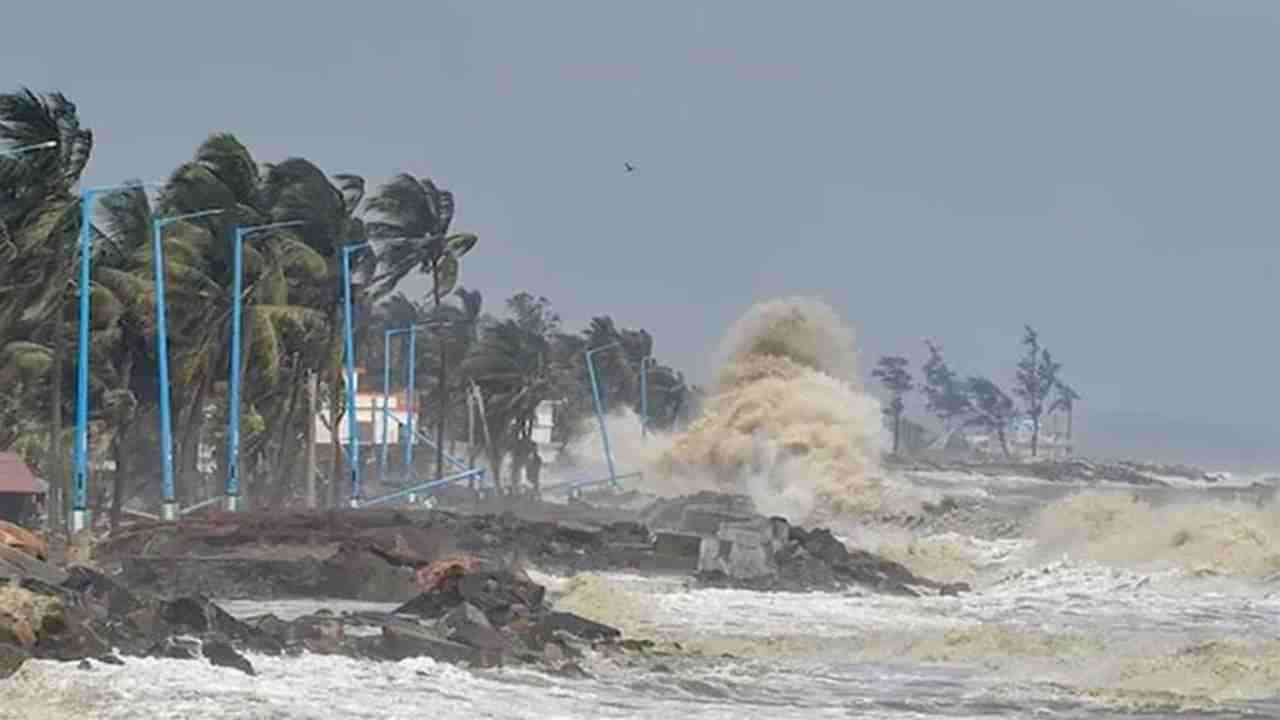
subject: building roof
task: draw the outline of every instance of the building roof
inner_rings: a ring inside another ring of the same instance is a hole
[[[0,452],[0,493],[35,494],[47,493],[47,484],[35,476],[27,465],[16,452]]]

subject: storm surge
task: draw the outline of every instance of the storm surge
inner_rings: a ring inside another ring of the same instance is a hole
[[[1126,494],[1083,492],[1047,506],[1038,516],[1034,534],[1041,549],[1050,554],[1067,553],[1074,557],[1115,565],[1166,567],[1194,573],[1260,578],[1280,573],[1280,516],[1274,507],[1259,507],[1254,504],[1207,499],[1158,507]]]
[[[761,511],[801,521],[817,516],[874,514],[895,503],[889,488],[881,479],[879,456],[883,442],[881,404],[861,387],[853,333],[829,305],[815,299],[790,298],[763,302],[749,309],[726,333],[718,352],[719,373],[699,419],[673,439],[647,471],[661,487],[713,488],[750,495]]]

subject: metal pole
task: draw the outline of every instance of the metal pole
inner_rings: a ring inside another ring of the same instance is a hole
[[[388,460],[388,442],[389,428],[391,416],[389,408],[390,378],[390,339],[394,331],[387,329],[384,333],[384,359],[383,388],[381,422],[381,442],[379,468],[379,481],[385,489]]]
[[[592,388],[595,412],[600,429],[603,447],[609,471],[611,485],[617,487],[617,478],[609,442],[603,406],[593,359],[594,353],[617,346],[617,342],[586,351],[586,357]]]
[[[92,223],[94,200],[97,193],[125,189],[143,189],[147,183],[132,183],[120,185],[85,189],[81,190],[81,222],[79,244],[80,253],[79,282],[77,391],[74,446],[75,469],[73,483],[73,497],[70,529],[74,534],[92,525],[87,506],[88,455],[88,407],[90,354],[89,349],[90,302],[91,293],[90,274],[92,259]]]
[[[416,326],[409,328],[407,368],[406,413],[406,423],[408,429],[404,451],[405,469],[407,476],[416,478],[416,473],[413,465],[414,457],[416,406],[415,408],[416,342]]]
[[[163,219],[155,218],[153,222],[153,258],[156,293],[157,351],[159,367],[160,423],[163,491],[162,520],[169,522],[176,521],[178,516],[173,474],[173,461],[170,408],[170,392],[167,341],[164,266],[161,236],[164,225]]]
[[[356,398],[354,356],[354,343],[352,327],[352,308],[350,266],[350,254],[363,246],[344,246],[341,251],[344,298],[344,337],[347,383],[347,418],[349,434],[348,460],[350,466],[351,488],[351,507],[358,507],[361,493],[360,483],[358,421],[356,415]]]
[[[89,352],[90,289],[91,245],[94,190],[87,190],[82,193],[80,237],[78,353],[76,409],[76,427],[74,439],[74,461],[73,500],[70,532],[75,533],[88,527],[87,506],[87,439]]]
[[[234,230],[233,268],[232,340],[229,365],[228,438],[228,472],[226,484],[226,509],[231,512],[238,511],[240,486],[239,473],[240,411],[241,358],[242,298],[242,255],[245,230],[238,225]]]
[[[153,258],[156,293],[157,353],[158,357],[162,475],[163,487],[162,520],[170,522],[178,520],[179,515],[174,483],[174,467],[171,410],[171,397],[168,360],[165,288],[165,269],[162,236],[164,227],[174,222],[221,213],[221,210],[208,210],[163,218],[153,218]]]
[[[236,226],[234,233],[233,258],[233,288],[231,357],[229,366],[228,437],[228,470],[225,493],[227,510],[233,512],[239,511],[240,491],[239,464],[242,372],[241,362],[242,344],[243,245],[245,237],[254,232],[302,225],[303,221],[289,221],[252,226]],[[314,422],[313,416],[309,419]]]
[[[57,148],[59,141],[53,140],[47,141],[31,145],[17,147],[5,150],[0,150],[0,156],[15,157],[36,150]]]
[[[468,443],[469,467],[474,469],[475,465],[474,459],[476,455],[474,447],[475,441],[475,401],[473,393],[467,391],[468,431]]]

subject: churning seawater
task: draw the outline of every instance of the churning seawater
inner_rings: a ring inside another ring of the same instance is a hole
[[[257,678],[198,662],[132,659],[123,667],[32,662],[2,686],[0,718],[525,718],[945,718],[1280,717],[1280,587],[1272,584],[1278,556],[1270,535],[1275,509],[1193,500],[1160,509],[1123,494],[1076,489],[1080,494],[1046,503],[1017,537],[985,538],[954,533],[915,538],[895,551],[905,562],[933,566],[958,563],[976,586],[973,594],[947,598],[894,598],[863,594],[773,594],[688,587],[682,579],[608,575],[544,578],[559,606],[622,627],[629,635],[658,641],[652,656],[590,657],[583,663],[591,678],[571,679],[525,669],[467,670],[422,659],[389,664],[319,656],[284,658],[252,656]],[[372,606],[318,600],[226,604],[234,614],[298,615],[324,606],[338,612]],[[1037,493],[1028,484],[993,478],[981,490],[1006,512],[1026,514]]]

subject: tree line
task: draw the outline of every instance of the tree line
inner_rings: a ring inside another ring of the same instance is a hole
[[[1057,411],[1067,413],[1069,427],[1075,404],[1080,398],[1077,392],[1061,378],[1062,365],[1043,344],[1036,330],[1027,325],[1022,340],[1023,353],[1017,363],[1011,392],[1007,392],[996,382],[985,376],[975,375],[963,378],[950,367],[943,355],[943,348],[934,341],[925,340],[928,356],[921,369],[923,383],[918,386],[909,368],[910,362],[903,356],[887,356],[880,358],[872,373],[889,395],[889,401],[884,409],[893,437],[893,453],[899,453],[905,419],[906,397],[917,390],[923,391],[926,409],[941,422],[944,433],[959,428],[978,428],[996,437],[1004,454],[1011,457],[1007,434],[1012,421],[1023,416],[1031,423],[1030,451],[1033,458],[1038,456],[1043,421]]]
[[[463,420],[470,387],[482,393],[490,464],[524,453],[536,407],[545,399],[563,403],[561,438],[591,407],[581,350],[616,340],[622,351],[598,356],[603,384],[612,404],[639,405],[636,363],[652,354],[652,339],[644,330],[619,329],[604,315],[578,334],[564,331],[548,300],[523,293],[507,300],[502,318],[483,314],[480,293],[459,286],[462,257],[478,244],[476,235],[454,231],[455,197],[432,180],[401,173],[368,194],[362,176],[329,173],[301,156],[263,164],[231,133],[215,133],[173,171],[154,196],[137,187],[100,194],[92,214],[90,429],[94,458],[113,460],[112,482],[91,481],[92,507],[109,508],[116,523],[127,500],[158,498],[156,321],[152,218],[215,209],[222,213],[175,222],[165,228],[163,261],[175,421],[175,456],[183,501],[214,494],[225,473],[225,452],[201,459],[201,449],[225,444],[230,347],[233,227],[288,221],[299,225],[251,234],[244,241],[242,471],[247,494],[261,505],[281,504],[300,493],[304,481],[308,378],[315,377],[331,432],[344,416],[342,247],[370,240],[372,247],[351,256],[360,364],[381,369],[381,329],[399,323],[432,323],[419,351],[422,427],[432,427],[438,445]],[[80,181],[93,149],[93,135],[68,97],[22,90],[0,95],[0,142],[11,147],[53,143],[51,149],[0,157],[0,450],[18,450],[66,499],[76,358],[78,240],[82,223]],[[678,371],[652,362],[650,402],[655,425],[670,424],[683,410],[687,389]],[[341,498],[342,447],[334,442],[323,492],[332,505]],[[419,301],[398,290],[408,276],[424,276],[429,290]],[[200,473],[211,461],[218,467],[211,478]]]

